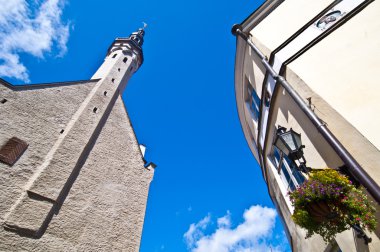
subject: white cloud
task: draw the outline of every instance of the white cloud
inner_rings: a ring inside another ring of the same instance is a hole
[[[285,250],[279,245],[275,246],[270,244],[275,223],[276,213],[274,209],[257,205],[255,206],[251,206],[247,211],[246,209],[243,216],[244,221],[235,228],[231,228],[231,216],[230,212],[217,220],[217,227],[211,234],[205,235],[204,233],[207,227],[211,222],[210,215],[207,216],[199,222],[191,224],[188,231],[184,235],[185,241],[190,251],[195,252],[236,252],[281,251]]]
[[[45,53],[51,52],[55,46],[58,50],[57,56],[63,56],[67,50],[66,44],[69,36],[69,25],[63,23],[61,19],[63,4],[63,0],[53,0],[37,1],[13,0],[0,0],[0,69],[0,76],[13,77],[29,83],[29,77],[27,69],[20,60],[19,54],[26,53],[42,59]]]
[[[231,224],[231,218],[230,213],[231,212],[227,211],[227,215],[226,215],[222,217],[217,219],[218,228],[229,228]]]
[[[203,232],[206,228],[209,223],[211,218],[209,214],[197,223],[195,223],[191,224],[188,230],[184,235],[184,237],[186,241],[187,244],[190,245],[194,244],[197,240],[204,236]]]

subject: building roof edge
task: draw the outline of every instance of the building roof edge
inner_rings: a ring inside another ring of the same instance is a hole
[[[28,90],[30,89],[49,88],[63,86],[74,85],[98,82],[100,79],[79,80],[75,81],[53,82],[47,83],[25,84],[23,85],[15,85],[1,78],[0,79],[0,84],[1,84],[10,89],[14,91]]]
[[[245,19],[239,24],[242,26],[244,33],[246,30],[247,26],[251,29],[255,26],[260,22],[276,8],[285,0],[266,0],[254,11]]]

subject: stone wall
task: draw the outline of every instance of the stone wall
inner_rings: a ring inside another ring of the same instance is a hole
[[[45,163],[55,159],[51,151],[62,136],[61,129],[65,129],[85,98],[97,82],[90,83],[20,91],[14,91],[0,85],[0,99],[6,98],[7,102],[0,105],[0,112],[2,116],[0,123],[0,145],[4,144],[9,137],[16,136],[30,145],[13,167],[0,163],[0,187],[1,192],[0,215],[3,226],[0,230],[0,251],[103,251],[107,250],[126,251],[138,251],[139,247],[149,186],[153,176],[152,167],[145,168],[141,153],[121,97],[117,94],[112,111],[103,115],[104,120],[97,126],[79,159],[66,161],[70,165],[75,164],[75,167],[61,167],[65,172],[70,171],[70,175],[60,192],[55,191],[56,183],[61,181],[60,172],[49,174],[49,180],[40,181],[46,189],[53,188],[51,194],[60,196],[55,199],[33,192],[34,184],[41,168]],[[49,164],[43,170],[49,172]],[[70,139],[75,142],[75,136]],[[83,136],[77,135],[78,140]]]

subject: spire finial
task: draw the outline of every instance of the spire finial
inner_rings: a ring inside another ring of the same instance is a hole
[[[131,34],[129,38],[133,41],[134,41],[137,46],[141,47],[143,44],[144,40],[145,30],[144,30],[147,26],[147,25],[144,21],[143,24],[143,28],[140,28],[136,31]]]
[[[142,21],[143,25],[143,28],[141,29],[145,30],[145,28],[149,25],[147,23],[143,22]]]

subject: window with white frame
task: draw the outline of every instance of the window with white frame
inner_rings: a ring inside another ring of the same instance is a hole
[[[301,184],[305,181],[305,177],[303,175],[297,168],[295,164],[285,155],[279,151],[277,147],[273,146],[273,151],[271,157],[276,168],[286,188],[291,191],[295,190],[297,186]]]

